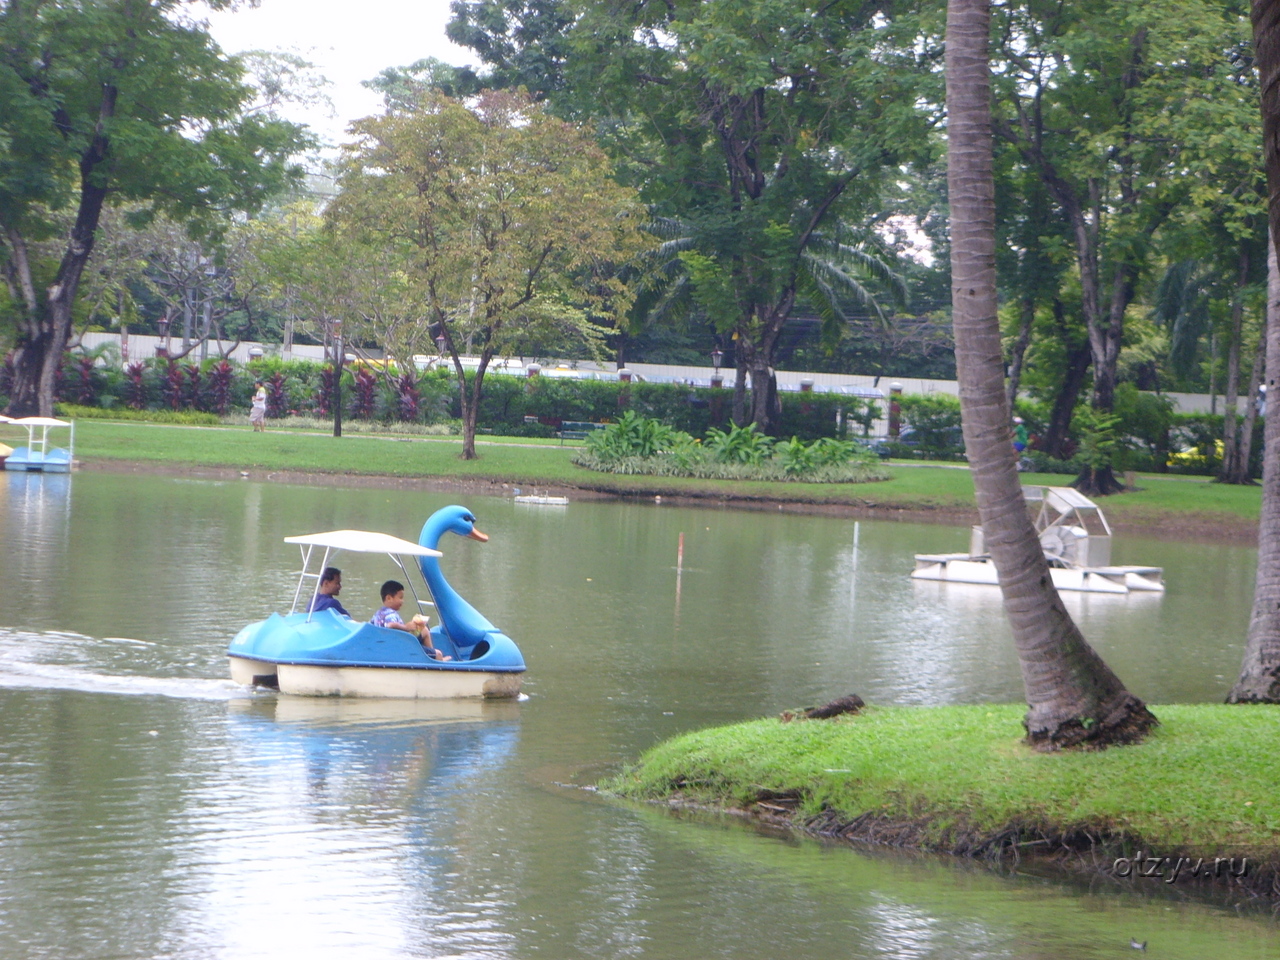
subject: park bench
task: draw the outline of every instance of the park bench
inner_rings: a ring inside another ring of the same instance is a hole
[[[558,432],[562,445],[566,439],[573,440],[585,440],[592,431],[605,428],[605,424],[591,422],[569,421],[562,421]]]

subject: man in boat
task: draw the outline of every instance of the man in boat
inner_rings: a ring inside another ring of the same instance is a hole
[[[322,572],[318,592],[311,605],[310,612],[318,612],[324,610],[331,610],[350,619],[350,615],[337,598],[341,588],[341,571],[334,567],[326,567]]]
[[[418,614],[406,625],[399,612],[404,602],[404,585],[394,580],[387,580],[381,587],[382,606],[370,620],[375,626],[406,631],[417,637],[425,649],[428,655],[437,660],[452,660],[434,648],[425,616]]]

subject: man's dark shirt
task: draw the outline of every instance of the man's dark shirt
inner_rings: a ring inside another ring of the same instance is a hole
[[[322,594],[316,596],[312,604],[311,612],[318,612],[323,610],[330,609],[343,616],[350,618],[350,615],[336,598],[332,596]]]

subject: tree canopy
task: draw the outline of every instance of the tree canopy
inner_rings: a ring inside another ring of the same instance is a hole
[[[377,247],[388,271],[404,277],[409,295],[444,341],[461,385],[465,457],[474,458],[475,417],[487,364],[538,325],[556,321],[587,327],[593,320],[615,315],[626,307],[630,295],[615,269],[640,250],[640,213],[633,192],[613,180],[609,161],[586,132],[552,116],[522,93],[492,91],[466,103],[437,94],[425,96],[414,108],[360,121],[343,160],[339,194],[328,213],[333,228],[354,241]],[[460,362],[463,351],[480,356],[473,373]]]
[[[223,54],[203,27],[190,18],[185,0],[36,0],[0,5],[0,264],[18,319],[11,412],[52,414],[54,374],[70,333],[72,310],[104,204],[131,203],[137,220],[162,212],[197,232],[216,232],[233,210],[254,209],[301,172],[289,159],[308,142],[299,128],[263,112],[247,113],[253,94],[240,62]]]

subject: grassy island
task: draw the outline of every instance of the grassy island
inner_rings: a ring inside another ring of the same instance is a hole
[[[816,834],[982,857],[1040,854],[1063,856],[1094,869],[1112,869],[1116,857],[1148,856],[1250,859],[1245,883],[1272,896],[1280,858],[1280,768],[1267,748],[1280,734],[1280,709],[1203,704],[1152,707],[1163,724],[1141,745],[1096,752],[1037,753],[1020,743],[1023,705],[875,707],[831,720],[762,720],[685,734],[652,748],[633,766],[601,786],[605,791],[630,798],[727,809],[786,823]]]

